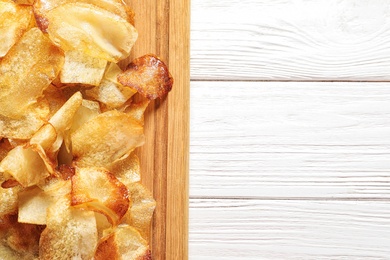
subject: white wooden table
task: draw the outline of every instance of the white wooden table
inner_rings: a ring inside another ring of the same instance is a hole
[[[191,45],[191,135],[190,158],[190,223],[189,248],[191,260],[232,259],[390,259],[390,0],[192,0]]]

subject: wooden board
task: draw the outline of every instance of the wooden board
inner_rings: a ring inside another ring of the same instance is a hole
[[[390,11],[388,1],[356,0],[341,1],[337,0],[298,1],[286,0],[236,0],[218,1],[192,0],[191,49],[191,79],[202,80],[289,80],[352,80],[375,81],[389,80],[390,56],[389,42],[390,36]]]
[[[157,100],[150,105],[145,116],[145,125],[146,143],[139,151],[141,163],[142,181],[152,192],[157,202],[152,228],[151,246],[153,259],[176,259],[180,260],[188,258],[188,176],[189,122],[189,18],[190,8],[188,0],[182,0],[142,1],[130,0],[126,2],[135,10],[135,26],[139,33],[139,37],[133,49],[132,58],[153,52],[166,62],[174,79],[173,89],[165,100]]]

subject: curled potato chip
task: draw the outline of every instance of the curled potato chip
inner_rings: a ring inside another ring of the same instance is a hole
[[[87,55],[82,52],[74,50],[70,50],[65,52],[65,62],[60,74],[60,78],[62,83],[79,83],[91,85],[95,86],[99,85],[101,81],[107,64],[107,60],[94,57]]]
[[[108,166],[108,170],[114,174],[122,183],[126,185],[126,186],[131,184],[132,183],[140,181],[141,178],[140,173],[140,164],[138,156],[133,152],[128,156],[119,160]]]
[[[1,0],[0,5],[0,58],[5,56],[9,50],[19,39],[27,29],[29,29],[30,24],[34,17],[33,16],[32,8],[28,6],[20,5],[15,4],[12,0]]]
[[[20,40],[12,47],[8,53],[0,62],[0,87],[2,91],[0,93],[0,115],[14,119],[18,119],[26,115],[26,112],[30,106],[37,103],[38,98],[42,96],[43,91],[49,86],[51,81],[57,76],[63,64],[64,59],[62,51],[55,46],[38,28],[32,28],[24,34]]]
[[[126,71],[118,75],[118,80],[122,85],[130,87],[135,89],[142,95],[151,100],[164,97],[172,88],[173,83],[173,79],[169,72],[167,67],[164,62],[160,60],[157,56],[150,54],[149,55],[145,55],[134,60],[129,64]]]
[[[96,252],[95,256],[95,260],[100,260],[113,259],[117,260],[138,259],[145,259],[143,260],[151,259],[149,247],[147,241],[144,239],[142,237],[136,229],[128,225],[122,225],[118,226],[114,232],[102,238],[99,242]]]
[[[0,162],[0,171],[6,173],[10,175],[19,183],[24,187],[29,187],[35,185],[45,178],[49,176],[50,174],[45,163],[38,153],[30,147],[17,146],[9,152],[5,158]]]
[[[18,220],[18,222],[23,223],[35,224],[46,225],[47,209],[52,205],[59,199],[64,196],[70,194],[71,188],[71,182],[59,179],[56,179],[49,184],[51,185],[46,185],[46,190],[43,190],[37,186],[24,190],[19,193]]]
[[[103,168],[94,168],[76,168],[76,172],[72,179],[71,204],[74,206],[85,208],[104,214],[113,226],[118,224],[128,210],[129,206],[128,192],[126,186],[116,179],[115,176]]]
[[[62,4],[47,12],[46,17],[48,21],[47,31],[52,41],[59,45],[65,51],[77,49],[90,56],[115,62],[125,58],[130,54],[130,51],[138,36],[136,29],[126,20],[119,16],[94,5],[80,2]]]
[[[94,251],[97,244],[97,233],[95,217],[94,213],[90,211],[84,211],[70,207],[70,201],[69,197],[65,196],[58,200],[47,209],[47,225],[40,237],[39,244],[39,260],[66,259],[93,259]]]
[[[133,118],[137,121],[142,125],[144,125],[144,114],[150,102],[148,100],[144,100],[136,103],[132,103],[129,107],[126,108],[124,112]]]
[[[127,155],[137,147],[143,144],[144,140],[143,127],[137,122],[125,113],[112,110],[103,113],[91,119],[81,126],[71,135],[72,147],[72,151],[75,164],[80,167],[86,167],[97,166],[104,167]]]
[[[110,63],[107,67],[100,85],[85,91],[88,96],[104,104],[110,108],[117,108],[121,106],[135,94],[136,92],[133,88],[125,87],[117,81],[117,77],[122,71],[116,63]]]
[[[18,259],[22,259],[26,260],[31,259],[37,259],[39,250],[38,245],[39,238],[43,230],[43,226],[39,225],[34,225],[22,223],[17,223],[17,215],[7,215],[1,219],[0,224],[0,259],[7,259],[5,260],[14,259],[13,256],[18,256]],[[7,258],[2,258],[4,256]]]
[[[156,203],[151,194],[141,183],[132,183],[127,185],[129,193],[130,198],[132,202],[132,206],[126,214],[125,219],[125,223],[126,223],[136,228],[145,239],[148,240],[150,235],[150,230],[151,222],[154,210],[156,206]]]

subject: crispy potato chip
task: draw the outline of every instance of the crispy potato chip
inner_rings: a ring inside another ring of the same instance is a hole
[[[84,211],[70,207],[70,198],[65,195],[47,209],[47,226],[40,236],[39,245],[39,259],[42,260],[65,259],[93,259],[94,251],[97,244],[97,233],[95,217],[94,213],[90,211]]]
[[[86,100],[84,98],[81,105],[77,111],[73,118],[72,127],[71,125],[70,133],[74,132],[81,127],[81,126],[97,116],[101,113],[99,103],[98,103],[94,101]]]
[[[24,190],[19,193],[18,221],[18,222],[23,223],[46,225],[47,209],[52,205],[59,199],[64,196],[71,193],[71,184],[70,180],[67,181],[59,179],[55,179],[55,181],[51,181],[50,185],[46,185],[45,190],[43,190],[36,186]]]
[[[33,15],[32,8],[28,6],[18,5],[10,0],[0,0],[0,5],[0,58],[5,56],[10,49],[20,38],[24,32],[28,30],[31,22],[34,18]]]
[[[124,112],[130,116],[142,125],[144,125],[144,114],[150,102],[148,100],[144,100],[136,103],[132,103],[129,107],[126,108]]]
[[[38,183],[43,179],[50,175],[45,163],[40,156],[38,152],[34,151],[31,147],[25,148],[22,146],[17,146],[9,152],[5,158],[0,162],[0,171],[6,173],[10,175],[18,182],[24,187],[29,187],[34,185]]]
[[[103,236],[106,231],[107,233],[107,230],[112,230],[112,225],[108,220],[106,216],[98,212],[95,212],[96,226],[97,224],[98,237],[99,241]]]
[[[13,255],[19,256],[19,259],[36,259],[38,256],[38,244],[39,238],[43,229],[43,226],[20,223],[17,222],[17,215],[8,215],[0,220],[0,257],[3,255],[10,256],[12,260]],[[0,258],[8,260],[10,258]]]
[[[3,116],[18,119],[25,115],[27,108],[36,103],[39,97],[41,97],[44,90],[49,86],[51,81],[56,77],[62,67],[64,58],[62,52],[55,46],[51,42],[38,28],[32,28],[24,34],[22,38],[12,47],[8,53],[0,62],[0,114]]]
[[[52,41],[59,45],[65,51],[77,49],[90,56],[114,62],[116,62],[129,56],[130,51],[138,36],[136,29],[126,20],[119,16],[94,5],[85,3],[76,2],[63,4],[47,12],[46,17],[48,21],[47,31]]]
[[[150,230],[151,222],[156,203],[151,194],[142,184],[138,183],[132,183],[127,186],[128,188],[130,198],[132,202],[132,206],[126,214],[125,219],[125,223],[126,223],[136,228],[145,239],[148,240],[150,235]]]
[[[105,69],[107,65],[107,60],[102,59],[86,55],[82,52],[74,50],[65,52],[65,62],[60,74],[60,78],[62,83],[79,83],[97,86],[99,85],[102,79]]]
[[[0,186],[0,202],[1,200],[0,207],[0,219],[4,217],[5,215],[12,214],[16,213],[18,208],[18,193],[21,189],[21,187],[17,186],[10,188],[5,189]]]
[[[145,55],[136,59],[129,64],[126,71],[118,75],[118,80],[122,85],[130,87],[135,89],[142,95],[151,100],[158,98],[162,98],[171,90],[173,83],[173,79],[168,70],[167,66],[155,55],[149,54],[150,55]]]
[[[76,172],[72,179],[71,205],[95,211],[105,215],[112,225],[117,225],[128,210],[129,206],[128,192],[126,186],[117,179],[109,172],[103,168],[94,168],[76,168]]]
[[[142,237],[137,230],[130,226],[126,225],[118,226],[114,232],[102,238],[98,245],[95,256],[95,260],[105,260],[110,259],[117,260],[140,259],[138,260],[145,259],[143,260],[151,259],[150,252],[147,241],[144,239]]]
[[[115,175],[117,179],[127,186],[128,185],[135,182],[139,182],[141,178],[140,173],[140,164],[138,156],[133,152],[128,156],[119,160],[108,166],[108,170]]]
[[[36,103],[31,105],[21,118],[15,119],[0,114],[0,136],[7,138],[14,139],[28,139],[32,137],[36,131],[42,127],[48,119],[50,112],[48,103],[43,98]]]
[[[121,106],[137,92],[135,90],[128,87],[125,87],[117,81],[117,77],[122,71],[116,63],[111,63],[108,65],[100,85],[90,89],[87,89],[85,92],[88,96],[104,104],[110,108],[117,108]]]
[[[56,130],[52,124],[46,124],[40,128],[31,138],[29,143],[31,144],[29,145],[37,145],[41,146],[44,150],[49,150],[57,139],[57,134]]]
[[[72,150],[75,164],[80,167],[92,167],[90,166],[104,167],[127,155],[137,147],[143,144],[144,140],[143,127],[128,115],[124,113],[113,110],[111,111],[105,112],[91,119],[77,129],[71,136],[72,146]]]

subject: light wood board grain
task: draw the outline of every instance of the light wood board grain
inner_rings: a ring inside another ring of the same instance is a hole
[[[228,197],[295,198],[390,198],[390,83],[364,83],[240,82],[192,82],[191,89],[191,185],[190,194],[194,197]]]
[[[281,201],[226,199],[216,199],[212,200],[192,199],[190,203],[190,219],[192,224],[190,230],[190,260],[200,260],[219,259],[223,260],[240,259],[262,260],[267,259],[300,260],[324,259],[341,260],[351,259],[380,260],[389,259],[390,251],[390,202],[354,201]]]
[[[145,126],[146,144],[138,151],[141,163],[142,181],[153,193],[157,203],[153,221],[151,242],[153,260],[175,259],[180,260],[188,258],[188,182],[189,116],[189,12],[190,5],[188,0],[140,1],[130,0],[126,2],[135,10],[135,26],[139,33],[139,37],[133,49],[132,58],[153,52],[166,62],[175,82],[172,90],[166,99],[153,101],[149,106],[145,116]]]
[[[387,0],[295,0],[242,0],[214,1],[192,0],[191,61],[191,77],[195,80],[317,80],[343,80],[386,81],[390,80],[390,6]]]

